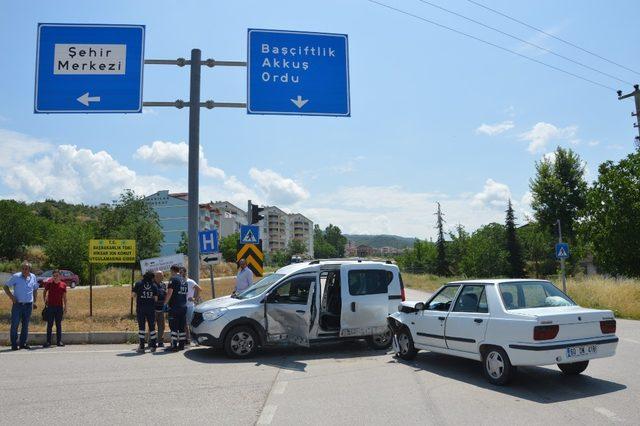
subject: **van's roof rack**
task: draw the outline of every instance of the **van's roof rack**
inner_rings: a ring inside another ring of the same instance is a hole
[[[379,262],[383,262],[387,264],[396,264],[392,260],[381,258],[371,258],[351,257],[346,258],[326,258],[314,259],[308,262],[309,265],[314,265],[319,264],[322,262],[342,262],[349,261],[356,262],[360,263],[364,261]]]

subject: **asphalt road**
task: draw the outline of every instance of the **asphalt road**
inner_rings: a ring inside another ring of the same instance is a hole
[[[80,346],[12,352],[0,349],[0,400],[2,404],[0,424],[68,423],[97,424],[160,424],[192,422],[235,425],[366,424],[567,424],[586,425],[611,423],[640,424],[640,322],[620,320],[618,324],[619,347],[615,358],[592,361],[584,376],[563,377],[557,368],[521,368],[511,387],[493,387],[482,376],[479,363],[422,351],[413,362],[399,362],[389,353],[369,350],[363,342],[335,344],[312,348],[266,350],[250,361],[235,361],[207,348],[195,347],[180,353],[135,354],[131,345]]]

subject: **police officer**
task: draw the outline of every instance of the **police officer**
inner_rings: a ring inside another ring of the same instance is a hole
[[[158,289],[154,281],[154,275],[152,271],[148,271],[143,275],[143,279],[135,284],[132,291],[132,298],[136,297],[136,307],[137,319],[139,328],[138,332],[139,342],[138,353],[145,353],[145,321],[149,326],[149,347],[151,352],[156,352],[156,343],[157,337],[155,327],[155,312],[154,307],[158,297]]]
[[[168,315],[169,325],[171,332],[171,347],[166,349],[169,351],[178,351],[184,349],[186,338],[186,322],[187,300],[188,286],[186,282],[179,273],[181,267],[177,265],[172,265],[170,269],[171,273],[171,277],[169,282],[165,299],[165,310],[168,310]]]
[[[162,271],[156,271],[154,274],[154,282],[158,288],[158,299],[155,305],[155,318],[156,322],[158,343],[158,347],[162,348],[164,344],[165,317],[166,315],[163,309],[167,288],[166,284],[163,282],[164,276]]]

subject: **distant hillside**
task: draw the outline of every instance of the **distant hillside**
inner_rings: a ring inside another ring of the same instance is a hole
[[[345,237],[349,240],[357,244],[363,244],[375,248],[388,247],[392,247],[401,249],[414,246],[414,238],[403,237],[394,235],[363,235],[345,234]]]

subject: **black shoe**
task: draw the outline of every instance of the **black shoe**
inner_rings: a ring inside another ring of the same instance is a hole
[[[159,343],[158,341],[157,347],[162,348],[164,347],[164,344],[161,340]]]
[[[144,354],[145,352],[145,348],[143,346],[139,346],[136,351],[136,352],[140,354]]]
[[[12,346],[11,349],[12,351],[16,351],[20,349],[16,346]]]
[[[151,347],[150,348],[150,352],[152,353],[156,352],[156,348],[157,347],[153,346]]]
[[[63,347],[66,345],[62,342],[59,342],[55,345],[59,347]]]
[[[44,348],[47,348],[51,346],[51,343],[48,342],[44,344],[43,345],[42,347]]]
[[[178,348],[173,346],[169,346],[163,350],[166,352],[177,352],[178,350]]]
[[[23,345],[22,346],[21,344],[20,349],[22,349],[30,350],[32,348],[27,344]]]

